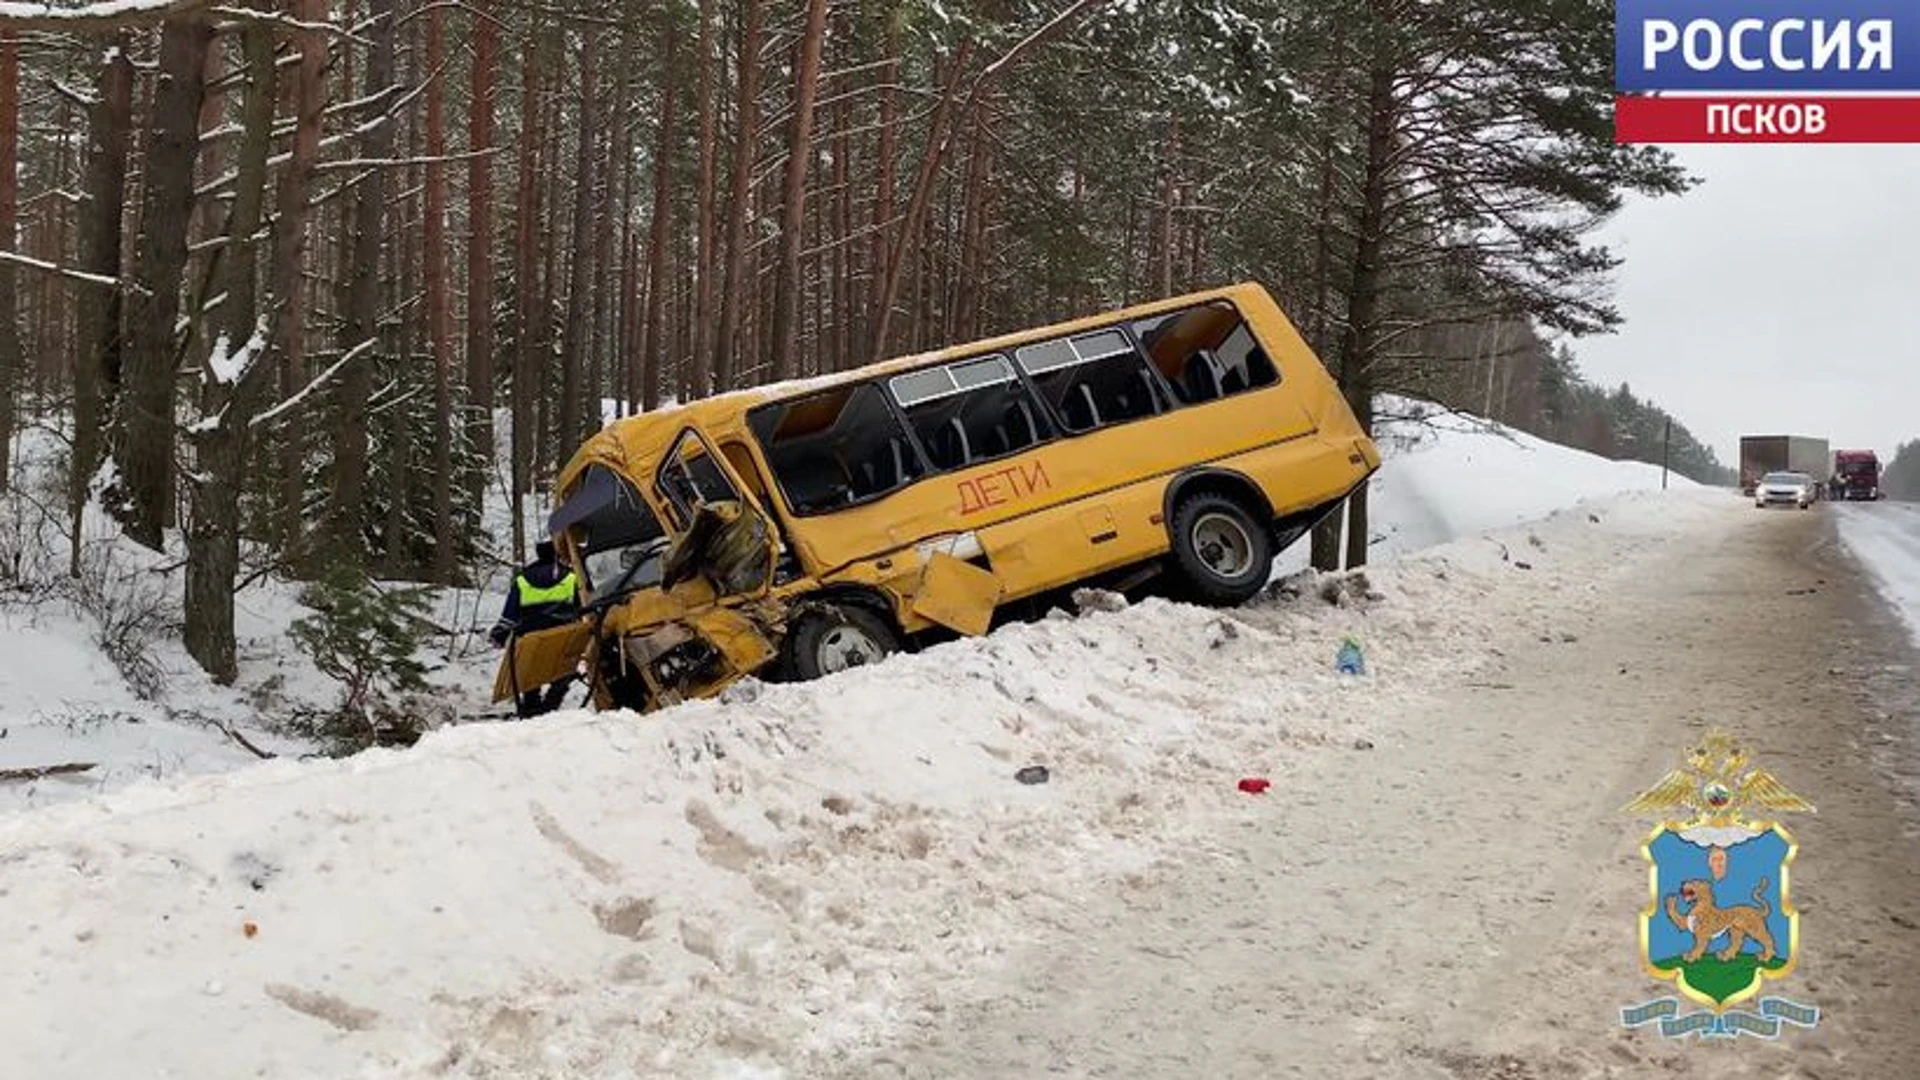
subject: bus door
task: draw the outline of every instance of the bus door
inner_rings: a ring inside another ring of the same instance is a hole
[[[662,570],[662,588],[669,588],[695,577],[706,577],[720,599],[760,596],[771,586],[779,548],[773,523],[723,454],[719,454],[700,432],[691,427],[683,430],[661,462],[656,475],[656,488],[666,509],[674,542]]]

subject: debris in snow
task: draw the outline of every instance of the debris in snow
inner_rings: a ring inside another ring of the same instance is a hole
[[[79,763],[75,762],[46,766],[0,769],[0,781],[36,780],[47,776],[83,772],[94,769],[95,763]]]
[[[1513,565],[1518,569],[1523,570],[1529,570],[1533,569],[1532,564],[1524,561],[1514,561]]]
[[[1050,771],[1044,765],[1029,765],[1018,770],[1015,774],[1015,779],[1023,784],[1034,785],[1045,783],[1050,779]]]
[[[1602,521],[1599,515],[1590,512],[1587,516],[1590,523],[1598,524]]]
[[[1384,596],[1374,588],[1364,571],[1357,570],[1341,575],[1328,575],[1319,584],[1319,595],[1326,603],[1339,607],[1346,607],[1351,599],[1359,599],[1372,602],[1383,600]]]
[[[1364,751],[1373,749],[1375,744],[1369,740],[1364,738],[1356,738],[1353,744],[1353,748],[1357,751]]]
[[[1249,777],[1238,780],[1237,789],[1248,794],[1262,794],[1271,786],[1269,779],[1257,777]]]
[[[1214,620],[1207,625],[1207,645],[1209,649],[1219,649],[1229,642],[1235,640],[1239,637],[1239,632],[1232,620],[1222,617]]]
[[[260,856],[249,852],[242,852],[235,855],[232,861],[235,873],[254,891],[263,891],[267,882],[279,873],[279,868]]]
[[[1081,615],[1097,611],[1111,613],[1122,611],[1129,607],[1126,598],[1120,594],[1108,590],[1084,587],[1073,590],[1071,597]]]
[[[254,922],[250,920],[243,922],[242,927],[243,936],[250,938],[256,937],[259,931],[258,925]]]
[[[1352,636],[1346,636],[1343,641],[1335,660],[1336,670],[1343,674],[1356,675],[1364,675],[1366,671],[1364,656],[1359,641]]]
[[[758,679],[750,676],[723,689],[718,699],[726,704],[741,704],[755,702],[761,695],[765,685]]]

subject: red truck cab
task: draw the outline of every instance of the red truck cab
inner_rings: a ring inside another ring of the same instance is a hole
[[[1874,450],[1837,450],[1834,456],[1834,498],[1849,500],[1876,500],[1880,499],[1880,466]]]

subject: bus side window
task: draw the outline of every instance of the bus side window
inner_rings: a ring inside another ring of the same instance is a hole
[[[1222,301],[1137,322],[1133,325],[1153,362],[1183,405],[1194,405],[1278,383],[1280,377],[1275,364],[1231,305]]]
[[[991,355],[897,376],[890,382],[894,398],[908,418],[935,468],[942,471],[966,468],[1028,449],[1047,436],[1037,403],[1003,356]]]
[[[1018,362],[1069,433],[1084,433],[1104,426],[1149,417],[1163,411],[1162,397],[1143,358],[1133,347],[1124,334],[1110,329],[1022,348],[1016,354]]]
[[[920,460],[886,403],[884,391],[878,381],[832,388],[806,397],[763,407],[750,416],[750,426],[767,458],[774,482],[782,490],[793,513],[803,516],[822,513],[881,497],[921,478]]]

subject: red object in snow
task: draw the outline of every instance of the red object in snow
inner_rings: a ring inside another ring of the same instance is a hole
[[[1261,794],[1270,787],[1270,781],[1264,778],[1251,777],[1238,780],[1238,789],[1243,792],[1251,794]]]

